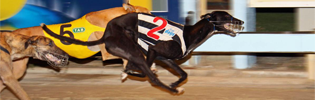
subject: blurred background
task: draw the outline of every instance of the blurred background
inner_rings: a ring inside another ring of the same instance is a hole
[[[195,51],[188,60],[181,64],[186,67],[197,68],[201,66],[204,68],[216,68],[266,70],[296,70],[305,71],[309,67],[315,67],[314,63],[309,65],[309,62],[313,62],[315,49],[314,43],[315,17],[315,0],[127,0],[50,0],[15,0],[15,3],[8,0],[1,0],[0,13],[0,30],[12,30],[22,28],[37,26],[41,23],[50,24],[65,23],[81,17],[90,12],[116,7],[121,7],[123,3],[129,2],[130,4],[145,7],[151,10],[152,14],[183,24],[192,25],[200,19],[199,16],[217,10],[226,11],[245,22],[245,31],[238,36],[233,38],[226,35],[213,36],[204,44]],[[273,35],[277,35],[275,38]]]
[[[0,30],[12,30],[29,27],[38,26],[42,23],[48,24],[56,24],[69,22],[79,18],[90,12],[116,7],[122,7],[122,4],[128,2],[133,5],[146,7],[151,10],[152,14],[165,18],[184,25],[192,25],[200,20],[200,16],[207,13],[218,10],[228,12],[235,17],[244,21],[245,30],[235,37],[224,34],[216,34],[209,38],[205,43],[200,46],[188,57],[177,62],[183,70],[185,70],[189,76],[183,85],[185,89],[185,93],[181,95],[170,95],[169,93],[161,91],[152,84],[145,82],[148,78],[137,78],[128,76],[128,81],[121,80],[120,75],[122,72],[122,61],[119,59],[102,61],[99,53],[87,59],[82,59],[70,58],[70,62],[68,66],[63,68],[57,72],[50,67],[46,62],[34,59],[30,59],[26,75],[20,82],[29,95],[35,100],[150,100],[263,100],[314,100],[315,56],[315,0],[0,0]],[[177,73],[169,69],[156,60],[158,70],[157,77],[167,84],[173,82],[178,79]],[[0,98],[4,100],[16,100],[17,98],[6,88],[1,94]]]

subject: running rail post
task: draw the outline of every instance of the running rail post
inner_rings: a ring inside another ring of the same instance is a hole
[[[308,79],[314,80],[315,78],[315,54],[307,54],[306,57],[306,65],[308,72]]]

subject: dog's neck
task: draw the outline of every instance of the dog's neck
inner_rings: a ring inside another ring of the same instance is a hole
[[[186,55],[192,51],[200,45],[211,36],[212,36],[215,30],[214,28],[214,24],[210,23],[208,20],[204,19],[202,20],[201,20],[194,25],[192,26],[188,25],[184,27],[184,38],[187,50],[186,53]]]
[[[6,33],[5,36],[6,43],[8,44],[10,48],[10,53],[12,61],[13,60],[25,57],[30,57],[34,56],[34,48],[31,46],[27,46],[26,44],[28,40],[28,36],[26,36],[18,34],[10,33]]]

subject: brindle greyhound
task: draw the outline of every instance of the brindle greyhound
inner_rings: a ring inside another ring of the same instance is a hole
[[[103,37],[99,40],[95,41],[85,42],[66,37],[61,36],[56,34],[43,25],[43,29],[49,34],[59,39],[67,41],[71,43],[85,45],[93,45],[105,43],[106,45],[106,50],[113,55],[121,57],[128,60],[127,68],[129,67],[132,69],[137,69],[141,71],[139,76],[148,76],[148,77],[152,83],[171,92],[179,94],[183,92],[183,88],[178,87],[183,81],[187,79],[187,73],[178,66],[178,65],[172,61],[176,59],[181,59],[185,57],[206,40],[213,35],[215,31],[222,31],[229,35],[234,36],[243,29],[242,25],[244,22],[232,16],[226,12],[222,11],[215,11],[201,16],[201,20],[192,26],[184,26],[162,18],[147,14],[139,13],[134,13],[123,15],[114,19],[109,22]],[[179,80],[173,83],[169,86],[162,83],[153,73],[150,69],[151,65],[155,59],[161,60],[163,62],[178,73],[180,76]],[[128,71],[124,71],[131,75],[134,75],[134,73]],[[147,59],[143,58],[143,53],[146,55]]]
[[[7,86],[19,99],[24,100],[30,100],[29,96],[27,94],[23,89],[18,82],[18,77],[16,77],[13,73],[13,69],[15,69],[12,62],[14,60],[20,59],[26,57],[33,57],[42,60],[48,61],[49,64],[53,66],[63,66],[67,64],[68,62],[68,55],[63,51],[56,46],[55,46],[53,41],[50,39],[43,36],[33,36],[31,37],[23,35],[18,34],[14,34],[10,32],[2,32],[4,31],[0,32],[0,74],[1,78],[0,85],[0,91],[1,91]]]

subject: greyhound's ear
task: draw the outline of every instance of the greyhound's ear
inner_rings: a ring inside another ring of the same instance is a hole
[[[134,12],[136,11],[134,6],[129,4],[130,3],[126,4],[123,4],[123,8],[129,13]]]
[[[34,46],[37,44],[37,38],[36,37],[38,36],[33,36],[29,38],[26,43],[29,45]]]
[[[199,18],[203,19],[207,19],[212,17],[214,15],[210,13],[207,14],[203,15]]]

